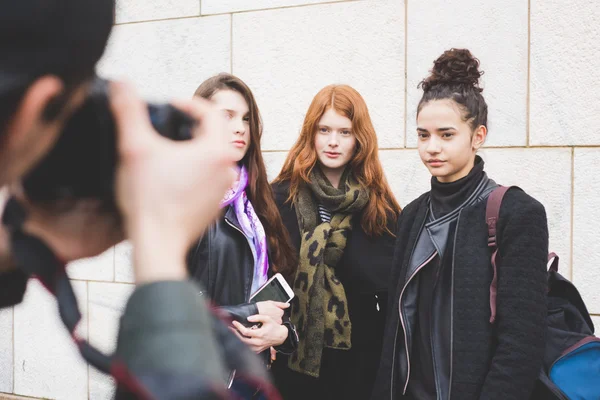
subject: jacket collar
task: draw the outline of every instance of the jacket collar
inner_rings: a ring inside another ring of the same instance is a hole
[[[225,213],[224,218],[231,224],[238,229],[243,232],[242,228],[237,218],[234,207],[233,205],[228,205]]]
[[[433,220],[433,212],[431,208],[431,199],[429,195],[428,199],[429,219],[427,226],[428,227],[435,225],[448,223],[457,218],[461,210],[464,208],[475,204],[482,200],[486,199],[491,192],[498,186],[493,180],[489,178],[485,172],[484,172],[482,177],[475,189],[467,198],[464,202],[451,212],[440,218]]]

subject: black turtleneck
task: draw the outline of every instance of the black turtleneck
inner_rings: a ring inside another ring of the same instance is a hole
[[[478,156],[476,156],[474,166],[471,170],[468,175],[456,181],[447,183],[439,182],[436,177],[431,177],[431,190],[430,194],[432,210],[436,219],[441,217],[451,212],[460,206],[469,196],[477,186],[484,175],[484,161]]]
[[[417,308],[418,317],[415,326],[414,338],[411,358],[415,360],[415,367],[410,378],[408,390],[412,399],[417,400],[436,400],[437,394],[434,371],[432,348],[432,333],[431,312],[439,280],[447,278],[444,272],[451,268],[452,252],[452,246],[446,246],[446,251],[442,258],[438,256],[419,273]],[[475,160],[475,164],[468,175],[454,182],[442,183],[432,176],[430,198],[432,211],[434,215],[433,219],[437,219],[455,210],[468,199],[484,177],[484,162],[478,155]],[[455,233],[454,229],[449,229],[448,243],[452,243]],[[445,316],[448,320],[441,321],[443,325],[450,324],[449,316]]]

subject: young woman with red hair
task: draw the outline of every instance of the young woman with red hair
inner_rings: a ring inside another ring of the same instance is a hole
[[[307,112],[299,138],[289,153],[282,170],[273,183],[276,202],[293,244],[298,252],[298,266],[293,287],[296,297],[292,300],[291,320],[297,327],[300,340],[297,351],[289,357],[279,355],[273,367],[275,382],[285,399],[357,399],[368,398],[379,362],[386,311],[388,279],[393,256],[395,228],[400,209],[385,178],[378,156],[377,138],[364,100],[357,91],[346,85],[332,85],[324,88],[315,96]]]

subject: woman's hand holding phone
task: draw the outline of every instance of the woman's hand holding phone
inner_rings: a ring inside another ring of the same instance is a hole
[[[288,336],[288,330],[286,326],[276,322],[274,319],[267,315],[257,315],[248,317],[248,321],[260,324],[260,328],[247,328],[236,321],[233,321],[233,325],[237,329],[236,333],[242,342],[249,346],[254,352],[259,353],[272,347],[284,343]]]
[[[236,333],[242,342],[249,346],[254,352],[259,353],[271,347],[280,345],[288,338],[288,328],[284,325],[282,325],[284,312],[290,305],[286,303],[271,301],[263,301],[256,303],[259,314],[248,317],[248,321],[256,324],[251,327],[247,328],[238,322],[233,320],[233,326],[237,329]]]
[[[288,303],[277,302],[268,300],[270,301],[264,301],[256,303],[257,305],[259,315],[263,315],[271,317],[274,321],[281,325],[283,321],[282,320],[283,315],[285,310],[289,307]]]

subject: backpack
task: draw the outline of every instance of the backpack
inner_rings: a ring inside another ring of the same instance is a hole
[[[589,313],[576,287],[558,272],[559,256],[550,252],[548,262],[552,262],[548,270],[547,317],[546,347],[543,364],[536,386],[536,393],[542,386],[543,392],[556,399],[565,400],[571,399],[586,400],[600,400],[600,338],[594,336],[594,327]],[[491,323],[495,321],[496,310],[497,268],[496,261],[498,250],[496,239],[496,229],[502,199],[510,187],[499,186],[488,197],[486,211],[486,222],[488,226],[488,244],[492,252],[491,260],[493,269],[493,278],[490,288]]]

